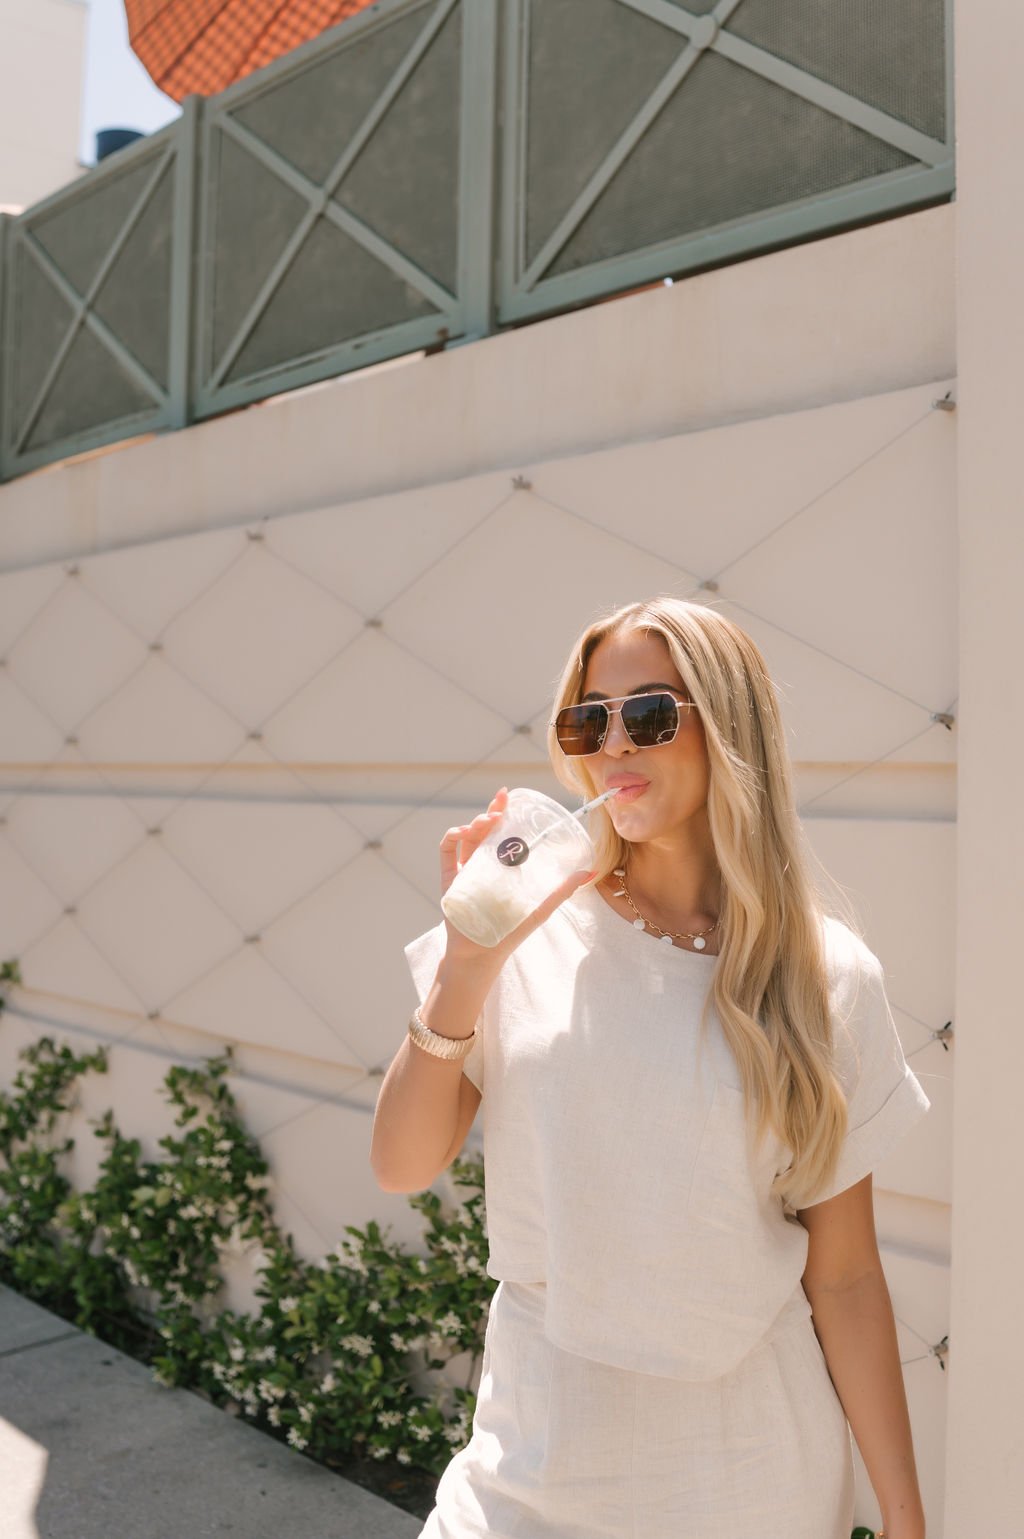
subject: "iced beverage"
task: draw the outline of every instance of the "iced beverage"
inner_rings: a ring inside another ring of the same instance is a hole
[[[595,849],[589,835],[577,818],[549,796],[526,787],[509,791],[506,812],[455,877],[440,903],[446,918],[469,939],[487,948],[498,944],[545,900],[573,871],[594,869]]]

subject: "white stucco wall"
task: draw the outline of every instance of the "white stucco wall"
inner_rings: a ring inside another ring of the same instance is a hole
[[[947,1532],[953,1535],[1010,1535],[1024,1531],[1024,1421],[1020,1406],[1024,1345],[1020,1322],[1024,1245],[1020,1222],[1021,1133],[1020,1089],[1024,1079],[1024,1042],[1016,996],[1016,965],[1024,908],[1024,829],[1019,810],[1024,740],[1020,668],[1024,623],[1024,522],[1021,515],[1017,375],[1024,336],[1017,257],[1024,234],[1024,192],[999,147],[1011,146],[1024,116],[1017,66],[1024,50],[1024,14],[1019,7],[991,0],[957,8],[956,45],[958,136],[957,300],[960,367],[958,426],[962,705],[958,878],[957,1017],[960,1030],[960,1065],[955,1114],[953,1328],[956,1350],[951,1362]]]
[[[0,206],[27,207],[67,184],[79,174],[78,153],[87,13],[84,0],[0,0]]]

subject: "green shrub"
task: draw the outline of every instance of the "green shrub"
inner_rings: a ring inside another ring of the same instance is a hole
[[[439,1475],[457,1447],[468,1441],[476,1397],[469,1387],[480,1361],[488,1307],[496,1282],[487,1276],[482,1161],[459,1159],[450,1174],[467,1195],[451,1210],[431,1191],[409,1198],[424,1218],[424,1256],[407,1252],[371,1221],[363,1231],[350,1225],[333,1253],[317,1263],[300,1259],[275,1220],[267,1192],[268,1165],[243,1124],[227,1083],[231,1050],[197,1067],[173,1066],[163,1081],[179,1133],[160,1139],[161,1158],[143,1160],[139,1140],[122,1137],[109,1111],[94,1128],[105,1149],[98,1179],[89,1191],[72,1191],[61,1167],[74,1141],[60,1134],[81,1075],[107,1071],[106,1052],[78,1055],[46,1036],[21,1052],[22,1065],[9,1092],[0,1094],[0,1280],[147,1363],[162,1383],[192,1388],[319,1459],[341,1454],[395,1459]],[[257,1272],[258,1312],[242,1314],[223,1307],[224,1272],[237,1251],[248,1252]],[[463,1350],[470,1354],[466,1386],[450,1384],[438,1371]],[[7,963],[0,980],[19,982],[15,964]],[[413,1388],[425,1368],[429,1394]]]

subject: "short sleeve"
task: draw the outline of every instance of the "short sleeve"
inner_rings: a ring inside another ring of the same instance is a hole
[[[434,980],[439,962],[444,954],[446,943],[446,927],[442,920],[435,928],[419,936],[405,947],[405,955],[417,993],[418,1002],[421,1006]],[[477,1036],[470,1051],[462,1061],[462,1071],[482,1094],[484,1064],[482,1019],[477,1022]]]
[[[830,1183],[813,1198],[815,1204],[837,1195],[866,1177],[931,1106],[917,1078],[907,1066],[886,994],[882,967],[877,957],[847,927],[841,926],[842,951],[832,964],[832,985],[835,1068],[848,1100],[848,1126],[836,1171]]]

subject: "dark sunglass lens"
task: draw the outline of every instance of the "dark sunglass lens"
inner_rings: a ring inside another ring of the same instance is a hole
[[[675,735],[678,724],[678,710],[675,698],[667,693],[656,693],[635,697],[623,702],[622,709],[623,725],[636,746],[643,747],[657,746],[671,741]]]
[[[599,702],[562,708],[556,715],[555,724],[556,738],[561,749],[568,756],[583,756],[598,752],[604,737],[607,718],[606,709]]]

